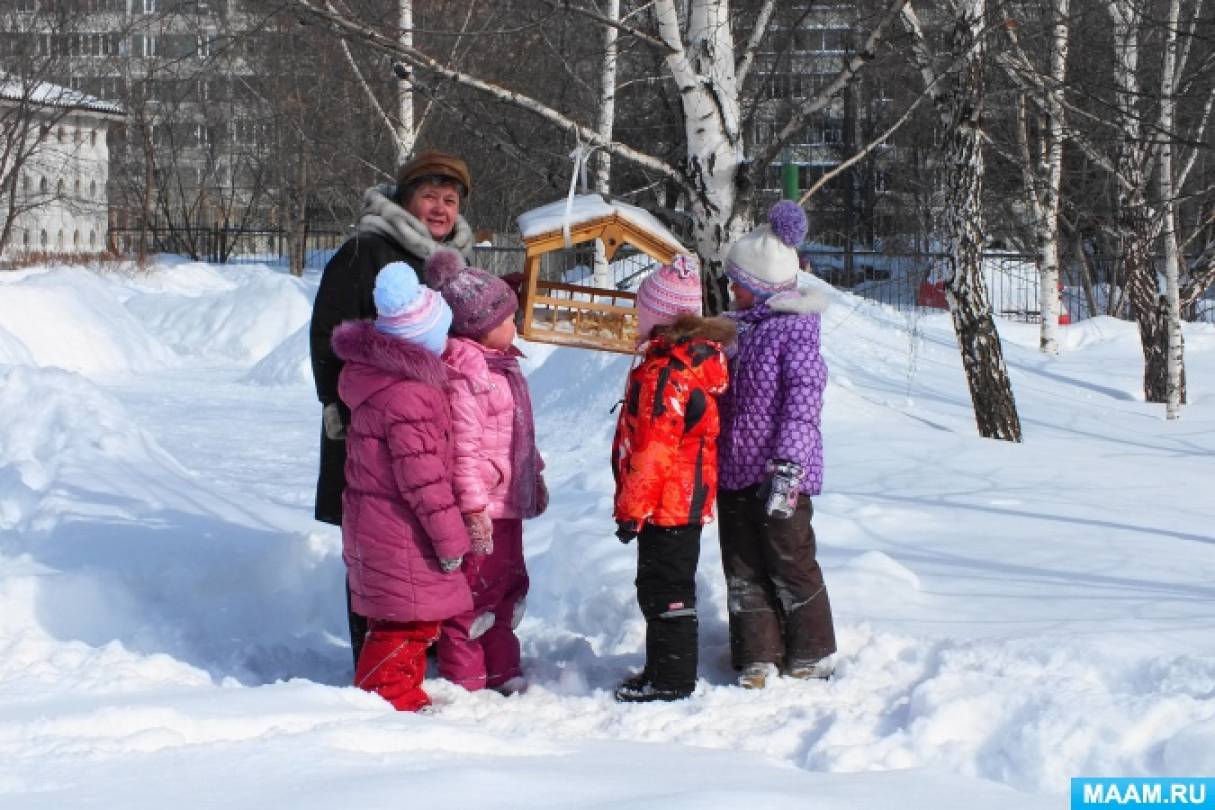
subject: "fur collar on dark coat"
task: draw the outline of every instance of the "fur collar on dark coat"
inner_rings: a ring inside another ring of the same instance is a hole
[[[462,215],[457,215],[455,227],[450,237],[443,243],[435,242],[425,224],[392,199],[395,189],[391,184],[367,189],[363,197],[363,209],[358,226],[358,231],[376,233],[395,241],[408,252],[415,255],[424,261],[439,247],[444,246],[456,249],[467,259],[471,257],[474,241],[473,231]]]
[[[332,343],[335,353],[346,362],[359,362],[381,369],[398,376],[438,387],[446,387],[448,379],[447,369],[440,357],[420,346],[379,332],[371,321],[348,321],[336,327],[332,335]]]

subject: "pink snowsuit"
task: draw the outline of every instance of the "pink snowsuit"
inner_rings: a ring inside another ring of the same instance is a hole
[[[512,450],[516,404],[506,377],[488,368],[487,358],[502,354],[467,338],[451,337],[444,358],[450,370],[449,394],[453,422],[454,464],[453,487],[458,508],[465,515],[487,510],[493,521],[493,551],[486,556],[467,555],[463,568],[472,594],[473,608],[444,622],[437,648],[439,669],[442,676],[470,690],[500,687],[510,679],[521,676],[519,641],[513,630],[521,619],[529,583],[523,551],[522,519],[533,516],[518,501],[518,475],[539,475],[538,453],[531,449],[537,462],[535,470],[514,470]]]
[[[445,390],[447,370],[438,357],[417,346],[377,332],[370,321],[345,322],[334,330],[331,344],[345,363],[338,382],[339,395],[353,412],[347,441],[346,486],[343,496],[343,557],[347,566],[352,608],[369,619],[369,630],[356,665],[356,686],[379,694],[401,710],[417,710],[430,702],[422,687],[427,648],[438,632],[440,621],[469,611],[472,601],[466,580],[456,572],[444,573],[439,560],[461,557],[469,550],[469,538],[454,497],[450,475],[453,459],[450,410]]]

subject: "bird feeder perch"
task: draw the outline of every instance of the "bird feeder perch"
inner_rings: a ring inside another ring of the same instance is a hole
[[[636,294],[625,290],[541,278],[543,257],[584,244],[600,241],[609,263],[626,244],[660,263],[669,264],[677,254],[689,253],[673,235],[649,213],[632,205],[607,201],[594,193],[556,202],[525,213],[517,219],[526,249],[522,336],[531,341],[622,353],[633,353],[637,326]]]

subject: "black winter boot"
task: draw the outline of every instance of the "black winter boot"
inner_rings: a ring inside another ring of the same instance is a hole
[[[666,690],[690,694],[696,683],[698,664],[698,620],[695,613],[667,618],[655,618],[647,622],[646,645],[646,670],[652,685]]]
[[[693,689],[672,689],[655,686],[644,671],[627,679],[618,686],[614,693],[616,701],[624,703],[650,702],[657,701],[673,701],[685,699],[691,695]]]

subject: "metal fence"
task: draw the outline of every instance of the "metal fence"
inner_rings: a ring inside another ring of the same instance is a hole
[[[952,256],[941,253],[893,253],[836,249],[803,251],[803,262],[807,269],[836,287],[899,310],[947,308],[943,281],[952,275]],[[990,302],[995,316],[1023,322],[1035,322],[1040,319],[1039,282],[1033,257],[1016,254],[991,253],[983,255],[982,266]],[[1065,284],[1063,290],[1064,312],[1078,312],[1082,307]]]
[[[198,228],[109,229],[110,248],[113,253],[123,256],[134,256],[140,252],[140,241],[146,239],[147,252],[177,254],[195,260],[221,264],[260,263],[286,266],[290,234],[284,230],[264,229],[237,229],[213,227]],[[346,231],[309,229],[304,236],[306,265],[322,264],[327,258],[349,236]]]
[[[943,253],[886,252],[819,245],[802,250],[803,267],[838,288],[901,311],[946,308],[942,281],[951,276],[951,256]],[[285,267],[289,234],[275,229],[159,228],[146,231],[150,252],[174,253],[215,263],[260,263]],[[1063,313],[1071,322],[1102,314],[1129,317],[1119,257],[1086,257],[1084,262],[1065,263],[1061,268],[1060,292]],[[1040,321],[1039,281],[1033,256],[1007,252],[987,252],[983,257],[984,275],[993,312],[999,317],[1024,322]],[[656,262],[626,246],[602,271],[603,275],[596,281],[593,250],[587,244],[545,255],[540,271],[544,280],[632,289]],[[525,255],[523,247],[476,246],[471,262],[499,276],[523,271]],[[305,266],[319,269],[351,233],[333,229],[309,229],[306,235]],[[143,233],[136,229],[110,229],[111,250],[119,255],[136,255]],[[1215,288],[1183,316],[1191,320],[1215,321]]]

